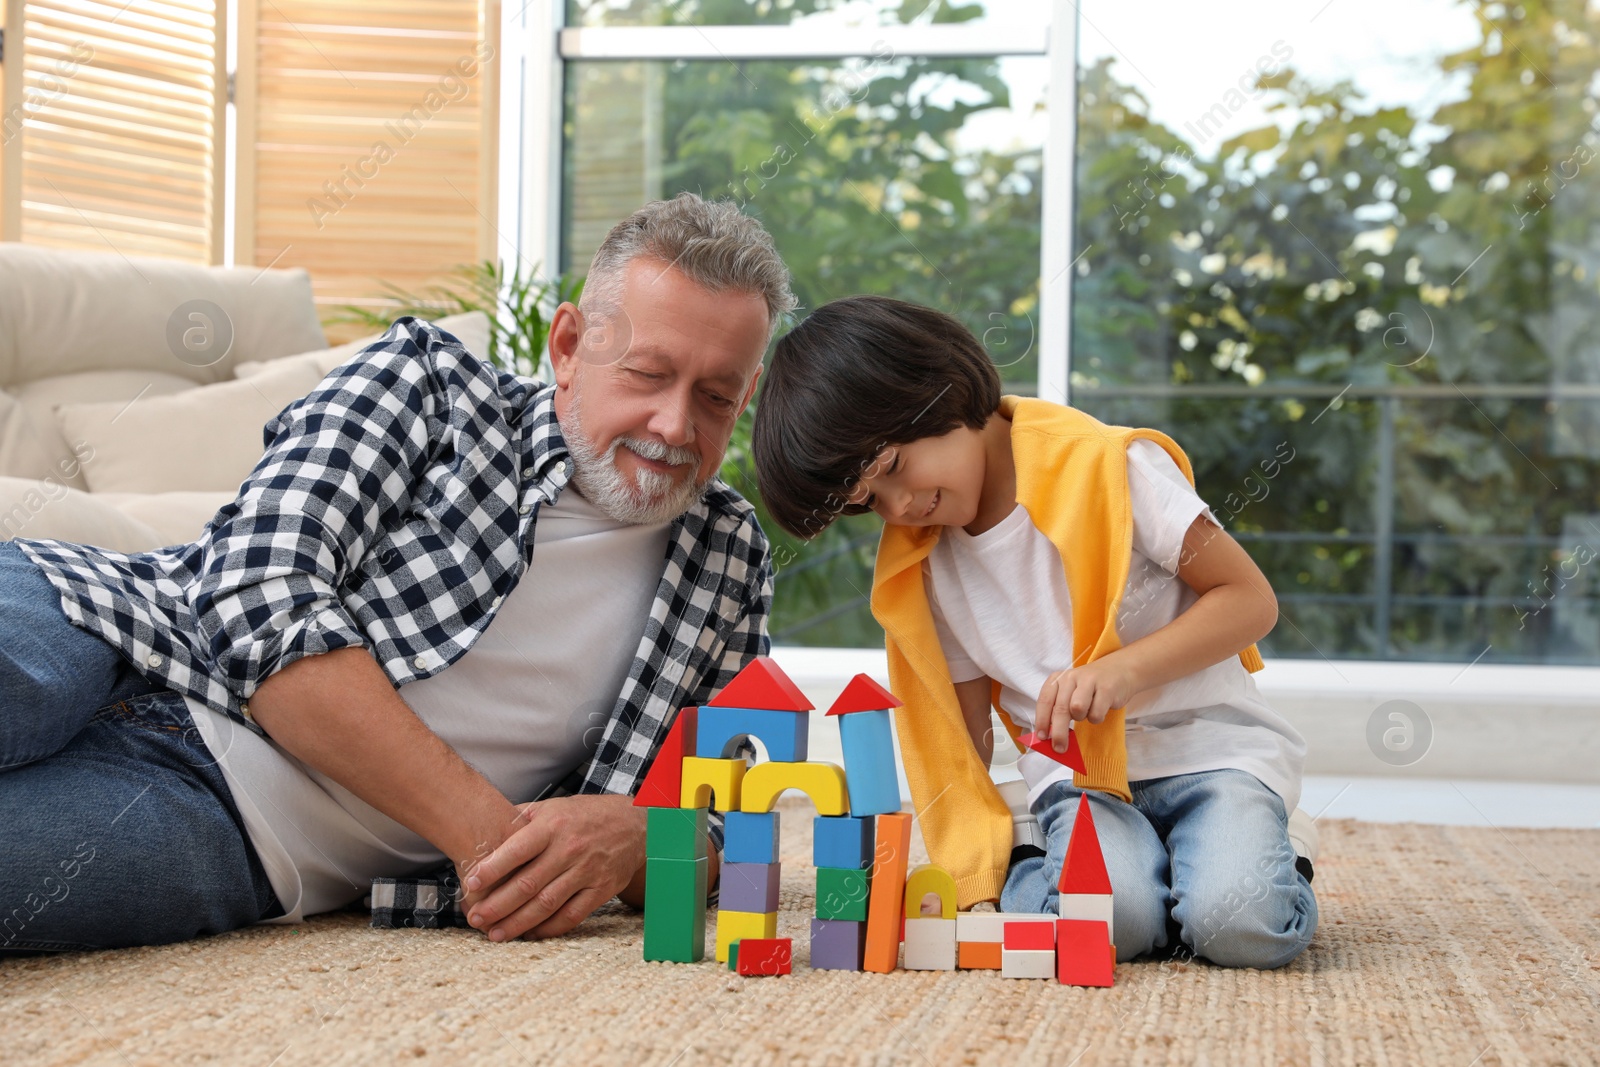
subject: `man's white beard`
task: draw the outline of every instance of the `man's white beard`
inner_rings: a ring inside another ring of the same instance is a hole
[[[692,450],[634,437],[615,437],[602,455],[582,427],[580,392],[575,386],[571,405],[561,426],[573,464],[572,481],[587,500],[612,519],[628,524],[649,525],[670,521],[688,510],[699,499],[709,481],[641,468],[632,482],[616,466],[616,451],[623,446],[648,459],[691,465],[697,473],[699,458]]]

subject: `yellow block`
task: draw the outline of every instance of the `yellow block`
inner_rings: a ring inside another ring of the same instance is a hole
[[[685,757],[682,762],[680,808],[713,807],[723,812],[740,810],[742,789],[747,767],[742,759],[732,759]]]
[[[715,959],[726,964],[731,945],[742,938],[772,938],[776,937],[777,913],[755,913],[719,910],[717,914]]]
[[[941,919],[955,919],[957,911],[957,891],[952,875],[942,867],[932,863],[920,865],[913,869],[907,879],[905,891],[904,914],[907,919],[922,918],[921,907],[923,898],[930,893],[938,894],[941,902]]]
[[[831,816],[848,814],[848,796],[844,770],[837,765],[825,762],[790,762],[768,761],[752,768],[746,778],[740,811],[762,813],[770,812],[779,795],[788,789],[799,789],[808,795],[818,815]]]

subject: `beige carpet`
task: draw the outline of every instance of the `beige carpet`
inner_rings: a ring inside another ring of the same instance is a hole
[[[1121,964],[1114,990],[1085,990],[982,973],[847,974],[798,968],[790,977],[740,979],[714,964],[671,965],[640,962],[640,917],[615,905],[560,942],[493,944],[470,931],[373,931],[354,913],[316,919],[299,928],[259,928],[185,945],[97,954],[0,960],[0,1062],[123,1065],[214,1063],[249,1065],[362,1064],[396,1061],[491,1064],[975,1064],[1442,1064],[1454,1066],[1596,1063],[1600,1021],[1600,831],[1498,830],[1324,822],[1317,880],[1323,919],[1313,946],[1281,972],[1228,971],[1195,962]],[[786,881],[779,935],[796,937],[799,962],[812,902],[808,822],[798,811],[785,828]]]

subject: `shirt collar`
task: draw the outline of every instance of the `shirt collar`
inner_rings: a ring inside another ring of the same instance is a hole
[[[524,469],[533,473],[524,477],[538,481],[544,498],[553,503],[569,482],[572,471],[572,462],[555,410],[556,385],[541,385],[533,393],[524,414],[527,431]]]

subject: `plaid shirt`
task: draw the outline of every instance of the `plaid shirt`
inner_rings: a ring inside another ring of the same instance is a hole
[[[149,680],[224,712],[260,734],[247,702],[265,678],[304,656],[366,646],[396,686],[441,672],[472,648],[531,561],[539,505],[556,500],[569,479],[566,447],[554,411],[554,387],[497,370],[472,356],[455,338],[420,320],[401,318],[387,333],[265,424],[266,451],[232,501],[211,518],[195,542],[132,555],[56,541],[17,541],[60,591],[68,619],[112,643]],[[767,543],[750,505],[722,481],[713,481],[697,503],[672,523],[663,572],[643,636],[593,757],[545,795],[636,792],[679,707],[707,703],[752,658],[766,653],[773,578]],[[428,879],[378,879],[374,884],[374,925],[461,925],[452,870],[447,866]]]

